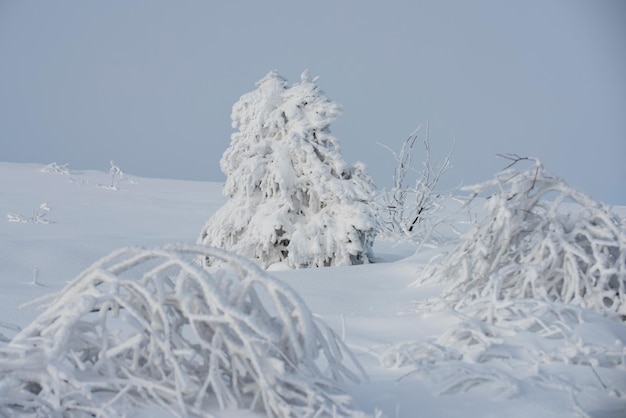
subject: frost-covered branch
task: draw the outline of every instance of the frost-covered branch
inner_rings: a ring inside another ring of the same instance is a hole
[[[600,382],[595,388],[584,387],[585,393],[592,388],[597,399],[609,399],[621,398],[622,405],[626,396],[626,381],[622,378],[626,364],[626,329],[612,320],[582,307],[555,302],[529,299],[509,300],[496,302],[486,297],[465,306],[462,311],[450,311],[444,302],[437,305],[458,317],[456,323],[440,336],[395,344],[382,353],[380,359],[385,367],[406,369],[402,379],[428,379],[436,394],[445,395],[476,391],[483,393],[487,390],[495,395],[509,397],[517,395],[524,390],[530,376],[538,386],[552,387],[559,379],[552,371],[557,363],[587,367],[597,376],[602,375],[615,376],[608,385]],[[564,379],[559,382],[559,387],[575,396],[583,390],[575,381]],[[425,312],[432,312],[438,303],[432,301],[419,307]],[[493,323],[480,320],[488,315],[495,319]]]
[[[414,131],[404,142],[399,152],[395,152],[387,146],[380,144],[392,153],[393,157],[397,164],[394,170],[394,184],[391,190],[384,190],[381,196],[381,228],[383,233],[391,237],[402,237],[406,239],[416,239],[419,228],[425,219],[431,219],[442,207],[442,201],[451,195],[450,191],[445,192],[436,190],[440,179],[451,166],[450,160],[453,148],[449,152],[441,164],[435,164],[431,157],[429,127],[427,123],[426,135],[423,142],[425,150],[425,156],[420,170],[413,166],[414,147],[419,135],[420,128]],[[424,235],[424,231],[420,232]]]
[[[0,321],[0,328],[8,329],[9,330],[15,333],[21,331],[21,328],[17,325],[2,321]],[[5,343],[10,341],[10,339],[5,336],[1,333],[0,334],[0,342]]]

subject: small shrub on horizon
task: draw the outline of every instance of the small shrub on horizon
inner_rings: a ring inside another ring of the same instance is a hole
[[[61,165],[60,165],[55,162],[53,162],[43,167],[40,171],[42,172],[59,174],[66,175],[71,175],[70,171],[68,167],[68,163]]]
[[[31,217],[28,218],[19,214],[13,213],[6,214],[9,222],[25,223],[29,223],[48,224],[49,222],[46,217],[50,210],[49,206],[44,202],[37,208],[33,209]]]

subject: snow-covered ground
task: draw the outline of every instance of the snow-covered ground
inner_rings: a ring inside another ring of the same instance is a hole
[[[416,253],[414,244],[377,241],[373,250],[379,262],[367,265],[294,270],[272,269],[271,274],[297,290],[316,317],[330,325],[356,355],[367,372],[370,380],[346,388],[363,412],[391,417],[563,417],[567,416],[626,417],[626,324],[583,310],[574,310],[551,322],[536,311],[546,328],[493,326],[448,309],[436,309],[436,299],[443,290],[437,283],[414,284],[431,258],[454,247],[454,240],[439,248],[425,248]],[[36,307],[19,308],[28,301],[57,291],[100,258],[121,247],[136,246],[156,247],[168,244],[195,243],[206,220],[226,201],[218,183],[141,178],[128,178],[112,190],[109,173],[97,171],[72,171],[62,174],[41,171],[42,165],[0,163],[0,336],[6,341],[40,314]],[[9,221],[20,217],[27,219],[45,202],[50,210],[42,212],[47,223]],[[248,411],[213,411],[213,416],[250,417],[258,415]],[[137,412],[136,416],[168,416],[166,412],[154,406]]]

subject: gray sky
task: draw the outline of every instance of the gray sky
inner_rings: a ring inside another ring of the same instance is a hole
[[[435,159],[441,159],[455,139],[456,145],[444,185],[469,184],[489,179],[507,163],[495,156],[501,152],[540,157],[549,170],[596,198],[613,204],[626,204],[626,3],[620,0],[430,1],[359,1],[355,0],[289,1],[210,1],[112,0],[95,2],[79,0],[34,1],[0,0],[0,161],[69,163],[71,169],[107,169],[111,158],[130,175],[220,181],[224,179],[218,163],[231,138],[230,112],[232,104],[273,68],[294,83],[305,68],[320,77],[319,84],[331,99],[343,104],[344,114],[332,127],[348,162],[364,161],[379,187],[390,186],[394,164],[390,155],[377,142],[397,149],[415,128],[428,120]],[[421,163],[421,148],[414,159]]]

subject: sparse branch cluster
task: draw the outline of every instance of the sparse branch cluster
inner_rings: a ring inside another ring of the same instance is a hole
[[[226,251],[206,247],[171,246],[152,250],[133,248],[119,250],[104,258],[85,271],[50,302],[44,313],[0,350],[0,414],[33,413],[59,417],[78,412],[100,416],[122,416],[122,406],[153,402],[176,416],[208,416],[205,411],[212,406],[248,408],[263,411],[271,417],[361,416],[341,386],[345,381],[358,381],[364,374],[356,359],[331,330],[314,318],[300,297],[289,287],[268,275],[251,262]],[[209,272],[192,261],[199,256],[220,258],[229,269]]]
[[[398,153],[387,146],[383,146],[391,152],[397,164],[394,170],[394,184],[391,190],[385,190],[381,195],[381,201],[380,219],[382,233],[392,238],[416,239],[420,234],[425,235],[419,227],[434,218],[435,213],[441,208],[441,203],[444,198],[450,196],[451,192],[444,192],[437,189],[440,179],[450,167],[451,150],[441,164],[435,164],[432,159],[429,132],[428,124],[423,142],[425,154],[421,170],[415,167],[413,161],[415,151],[414,147],[419,137],[419,128],[406,139]]]
[[[112,159],[110,165],[109,173],[110,181],[109,185],[103,185],[102,187],[112,190],[117,190],[120,183],[126,180],[126,176],[119,166],[118,167]]]

